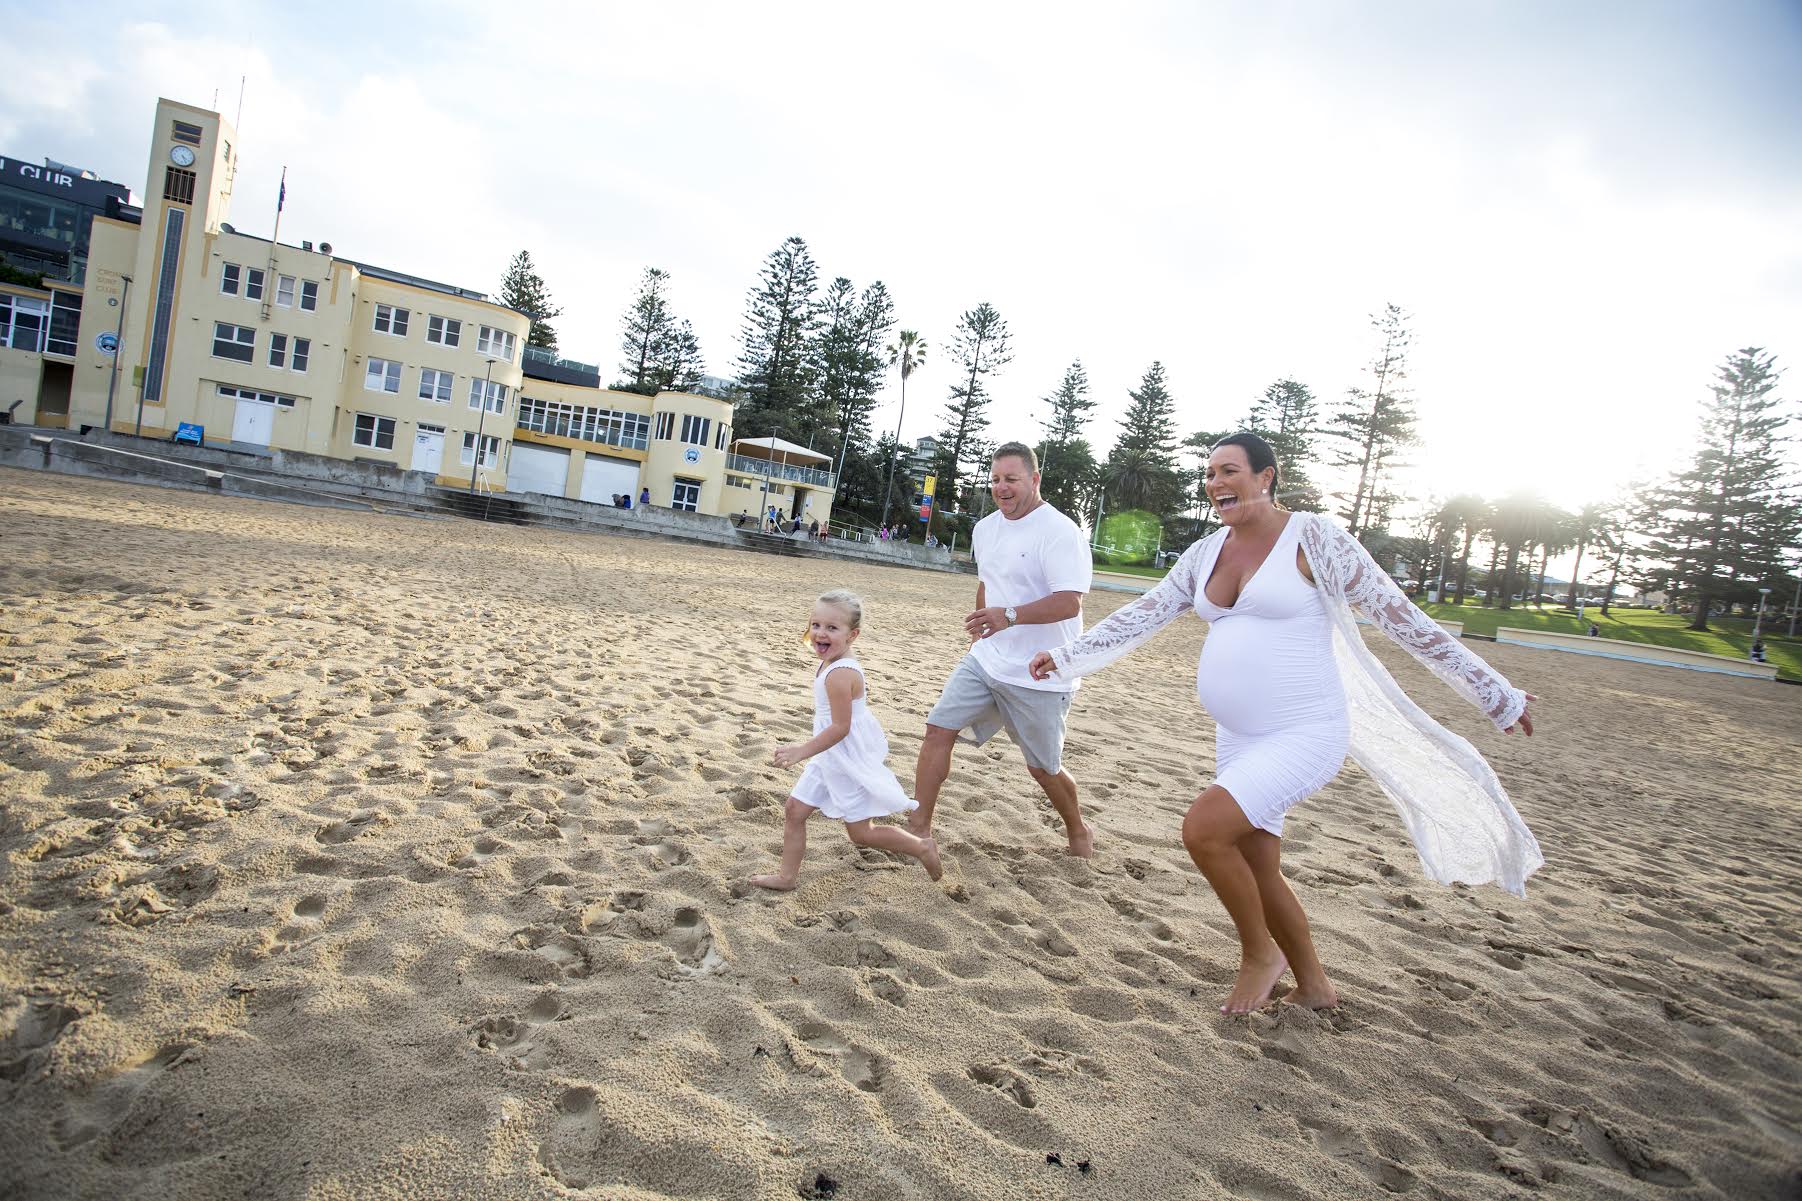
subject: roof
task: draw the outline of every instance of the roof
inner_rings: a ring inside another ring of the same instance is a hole
[[[796,457],[825,462],[832,462],[831,456],[771,436],[766,438],[738,439],[733,442],[734,447],[755,447],[788,457]]]

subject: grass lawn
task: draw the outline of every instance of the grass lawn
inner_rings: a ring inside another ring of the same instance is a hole
[[[1688,617],[1668,615],[1657,611],[1613,607],[1605,617],[1593,606],[1585,609],[1585,621],[1580,623],[1574,613],[1552,606],[1518,605],[1507,611],[1467,603],[1463,606],[1428,604],[1420,606],[1436,619],[1462,621],[1468,633],[1493,636],[1498,625],[1584,635],[1591,620],[1600,628],[1601,637],[1666,646],[1747,659],[1751,640],[1752,620],[1737,618],[1711,619],[1709,633],[1687,630]],[[1792,640],[1783,634],[1788,622],[1772,622],[1767,616],[1763,634],[1769,660],[1782,677],[1802,680],[1802,638]]]
[[[1160,580],[1168,573],[1168,568],[1157,568],[1146,566],[1103,566],[1098,564],[1093,568],[1097,572],[1102,572],[1143,577],[1155,580]]]

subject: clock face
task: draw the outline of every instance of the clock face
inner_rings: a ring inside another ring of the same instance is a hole
[[[193,164],[195,160],[195,153],[190,147],[183,145],[178,145],[171,148],[170,153],[171,160],[178,166],[187,167]]]

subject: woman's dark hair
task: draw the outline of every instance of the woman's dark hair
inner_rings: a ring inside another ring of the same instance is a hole
[[[1250,432],[1240,432],[1225,437],[1216,442],[1211,449],[1216,450],[1228,446],[1235,446],[1244,450],[1253,474],[1260,473],[1267,468],[1273,471],[1269,492],[1273,505],[1278,500],[1278,475],[1276,458],[1272,449],[1262,437]]]

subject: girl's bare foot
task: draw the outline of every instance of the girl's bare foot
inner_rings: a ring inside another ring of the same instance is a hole
[[[1280,997],[1281,1003],[1299,1006],[1314,1010],[1319,1010],[1336,1008],[1340,1003],[1336,991],[1330,985],[1322,989],[1308,990],[1298,986]]]
[[[943,874],[941,861],[935,840],[929,836],[922,837],[924,846],[919,855],[920,861],[933,881],[939,880]]]
[[[769,874],[750,877],[747,882],[755,886],[776,891],[791,891],[795,889],[797,883],[797,879],[784,877],[776,874]]]
[[[1286,958],[1274,951],[1269,957],[1249,958],[1243,959],[1233,990],[1221,1008],[1221,1012],[1234,1015],[1247,1013],[1261,1008],[1270,1003],[1272,990],[1287,967]]]

